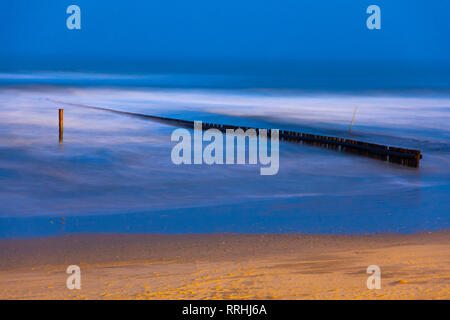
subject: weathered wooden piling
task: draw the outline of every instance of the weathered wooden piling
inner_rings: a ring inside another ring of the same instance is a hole
[[[291,142],[308,144],[327,148],[343,152],[349,152],[359,155],[412,167],[419,167],[419,162],[422,157],[420,150],[416,150],[394,147],[390,147],[383,145],[336,137],[318,135],[286,130],[280,130],[279,133],[280,139]],[[202,127],[206,130],[210,127],[214,127],[247,130],[253,128],[240,126],[238,126],[209,124]],[[261,128],[254,128],[259,136]],[[270,137],[271,130],[267,128],[267,136]]]
[[[62,143],[63,141],[63,117],[64,109],[59,109],[59,143]]]
[[[419,167],[419,162],[422,157],[420,150],[416,150],[393,147],[349,139],[311,134],[298,132],[294,131],[280,130],[280,138],[285,141],[300,142],[311,145],[319,146],[329,149],[345,152],[353,153],[359,155],[373,158],[412,167]]]

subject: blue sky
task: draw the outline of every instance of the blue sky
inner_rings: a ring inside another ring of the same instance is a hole
[[[400,0],[263,0],[189,0],[144,1],[94,0],[16,0],[0,2],[0,70],[64,68],[73,70],[100,67],[111,69],[124,69],[137,63],[155,64],[159,61],[175,61],[181,65],[195,61],[216,63],[220,61],[231,64],[236,61],[260,61],[270,63],[301,63],[318,62],[336,66],[342,64],[360,62],[369,63],[402,63],[412,65],[423,65],[437,69],[450,67],[450,1]],[[82,30],[67,30],[66,25],[66,9],[72,3],[81,7]],[[382,30],[367,30],[366,25],[366,9],[372,3],[381,7]]]

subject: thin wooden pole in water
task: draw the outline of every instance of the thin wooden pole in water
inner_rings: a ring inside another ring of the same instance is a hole
[[[62,143],[63,141],[63,114],[64,110],[63,109],[59,109],[59,143]]]
[[[351,133],[352,127],[355,119],[356,113],[358,108],[356,106],[354,112],[350,127],[349,132],[350,133]]]

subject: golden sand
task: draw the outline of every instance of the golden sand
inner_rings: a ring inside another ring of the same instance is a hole
[[[358,236],[275,234],[253,235],[233,234],[183,235],[140,235],[84,234],[37,239],[0,241],[0,299],[450,299],[450,231],[409,235],[378,235]],[[69,290],[66,286],[66,268],[70,265],[78,265],[81,269],[81,290]],[[369,265],[378,265],[381,270],[381,290],[367,290],[366,281],[369,275],[365,271]]]

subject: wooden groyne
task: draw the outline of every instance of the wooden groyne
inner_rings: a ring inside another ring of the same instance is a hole
[[[370,143],[351,139],[305,133],[296,131],[279,130],[279,136],[281,140],[326,148],[332,150],[342,152],[346,152],[403,165],[418,168],[422,155],[420,150],[409,149]],[[104,111],[163,122],[163,123],[181,127],[194,128],[194,121],[177,119],[130,112],[120,111],[106,108],[49,100],[53,102]],[[224,132],[228,129],[241,129],[245,131],[249,129],[254,129],[258,135],[260,130],[267,130],[267,135],[270,136],[270,129],[211,123],[202,122],[202,130],[214,128]]]
[[[279,135],[280,139],[291,142],[303,143],[308,145],[312,145],[343,152],[348,152],[377,159],[412,167],[419,167],[420,160],[422,157],[420,150],[407,149],[383,145],[336,137],[304,133],[294,131],[280,130]],[[245,127],[239,126],[215,124],[216,123],[202,123],[203,130],[214,128],[224,132],[228,129],[240,129],[245,130],[250,129],[254,129],[259,133],[260,128]],[[270,137],[270,129],[266,129],[269,135]],[[193,126],[193,122],[188,121],[191,126]]]
[[[350,139],[304,133],[292,131],[280,131],[280,137],[286,140],[300,142],[307,144],[319,146],[344,152],[348,152],[381,160],[417,168],[422,157],[420,150],[407,149],[371,143]]]

